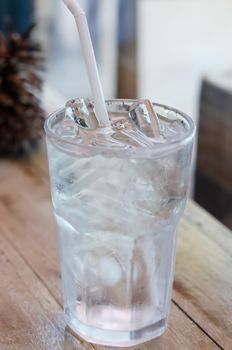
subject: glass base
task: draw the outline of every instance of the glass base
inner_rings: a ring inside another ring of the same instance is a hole
[[[166,329],[167,319],[165,318],[153,324],[138,330],[132,331],[126,331],[104,330],[102,329],[84,325],[78,320],[73,318],[68,320],[68,326],[79,336],[88,342],[101,345],[123,347],[129,347],[144,343],[160,336],[164,333]]]

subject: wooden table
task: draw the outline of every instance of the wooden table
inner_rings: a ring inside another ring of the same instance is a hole
[[[59,262],[57,250],[56,230],[51,205],[46,161],[44,155],[37,153],[31,160],[17,161],[0,160],[0,218],[1,222],[0,249],[0,350],[56,350],[60,349],[71,350],[81,349],[90,350],[96,349],[101,350],[107,348],[86,343],[74,337],[65,326],[63,319]],[[187,208],[179,229],[176,270],[170,321],[168,330],[164,336],[156,340],[134,348],[145,350],[195,350],[232,349],[232,233],[200,207],[190,201]]]

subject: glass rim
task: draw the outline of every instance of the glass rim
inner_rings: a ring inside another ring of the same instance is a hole
[[[178,149],[183,147],[192,141],[195,135],[196,131],[196,126],[192,118],[185,113],[177,109],[163,104],[152,102],[153,105],[167,110],[178,114],[186,121],[189,126],[189,128],[186,133],[181,136],[180,139],[171,141],[165,144],[160,143],[154,144],[154,147],[145,147],[131,148],[113,147],[97,146],[78,144],[73,140],[64,140],[62,136],[58,136],[53,130],[50,124],[51,124],[52,118],[56,117],[60,113],[64,112],[65,108],[63,107],[58,109],[52,113],[49,114],[44,124],[44,129],[47,137],[55,141],[55,146],[57,146],[56,142],[60,143],[58,147],[60,150],[62,144],[65,145],[74,146],[78,151],[85,150],[89,150],[91,154],[102,154],[107,151],[114,155],[126,154],[136,156],[136,155],[145,157],[144,152],[146,149],[146,154],[152,155],[156,155],[160,156],[164,153],[171,153]],[[138,100],[134,99],[109,99],[105,101],[106,103],[121,102],[125,102],[132,103]],[[63,151],[67,151],[65,148]]]

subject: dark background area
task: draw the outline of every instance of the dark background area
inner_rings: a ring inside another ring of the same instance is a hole
[[[4,16],[6,16],[6,15],[11,17],[14,23],[15,27],[18,32],[22,32],[26,30],[26,28],[30,25],[34,18],[34,1],[32,0],[1,0],[0,5],[0,30],[3,31],[5,30],[4,20]]]

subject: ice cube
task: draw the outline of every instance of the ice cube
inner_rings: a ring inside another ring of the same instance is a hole
[[[151,138],[148,138],[146,134],[141,130],[139,128],[134,122],[128,115],[124,114],[120,115],[116,118],[111,119],[112,123],[112,127],[114,132],[111,137],[116,140],[126,147],[152,147],[153,145]]]
[[[119,264],[116,259],[112,256],[105,256],[100,259],[99,266],[99,271],[100,277],[102,282],[104,286],[112,287],[118,284],[122,277],[122,270]]]
[[[72,120],[78,125],[78,127],[90,130],[96,130],[99,126],[99,122],[96,116],[94,109],[93,103],[88,99],[80,98],[76,98],[78,99],[73,99],[67,102],[65,109],[65,119]]]
[[[159,138],[160,136],[160,127],[158,118],[156,114],[150,101],[148,100],[139,100],[134,103],[130,106],[129,116],[133,124],[144,134],[149,137],[155,138]]]
[[[111,101],[108,101],[107,104],[107,108],[109,113],[113,115],[113,117],[117,116],[117,114],[121,115],[122,114],[127,115],[129,111],[130,107],[130,104],[123,100],[115,100]]]

